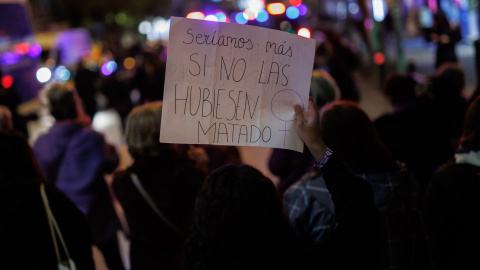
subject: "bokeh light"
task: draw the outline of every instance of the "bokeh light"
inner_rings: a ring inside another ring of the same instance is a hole
[[[248,21],[247,15],[243,12],[240,12],[235,15],[235,21],[239,24],[246,24]]]
[[[226,22],[228,17],[227,16],[225,13],[226,12],[221,11],[217,11],[219,12],[215,13],[215,17],[217,17],[218,21],[221,22]]]
[[[286,9],[285,5],[282,3],[272,3],[267,6],[267,12],[273,15],[279,15],[284,13]]]
[[[3,88],[7,89],[11,87],[13,85],[13,81],[14,81],[12,76],[8,75],[4,76],[3,76],[1,80],[1,84]]]
[[[148,33],[152,30],[152,26],[151,22],[147,21],[143,21],[139,24],[138,29],[139,33],[143,34],[147,34]]]
[[[374,25],[373,21],[371,19],[367,18],[366,20],[365,18],[364,24],[365,28],[369,30],[372,30]]]
[[[134,68],[136,63],[134,58],[132,57],[128,57],[124,59],[123,64],[125,68],[126,69],[130,69]]]
[[[300,28],[297,33],[300,36],[307,37],[305,38],[310,38],[311,36],[310,30],[306,28]]]
[[[248,9],[259,10],[264,9],[265,3],[265,1],[263,0],[242,0],[238,1],[238,7],[241,9]]]
[[[66,81],[70,78],[70,72],[65,66],[61,65],[57,67],[54,72],[54,78],[59,80]]]
[[[217,18],[219,22],[227,22],[227,18],[228,18],[226,14],[223,11],[219,11],[215,13],[215,15]]]
[[[347,5],[343,2],[338,2],[336,8],[336,12],[337,18],[341,20],[345,20],[347,18],[348,14],[348,10]]]
[[[349,12],[354,15],[358,13],[359,11],[359,7],[357,3],[352,2],[352,3],[349,4],[348,7]]]
[[[303,16],[307,14],[308,10],[307,6],[303,4],[302,4],[297,7],[299,10],[300,16]]]
[[[290,5],[293,6],[297,7],[302,4],[302,0],[289,0]]]
[[[280,24],[280,28],[282,31],[286,31],[292,29],[292,24],[288,21],[282,21]]]
[[[378,52],[374,54],[373,59],[373,60],[376,65],[383,65],[385,62],[385,55],[383,54],[384,53]]]
[[[384,20],[386,14],[385,13],[385,8],[384,1],[382,0],[372,0],[373,18],[374,16],[375,21],[376,21],[380,22]]]
[[[52,74],[49,68],[45,67],[41,67],[43,68],[38,69],[36,73],[36,77],[39,82],[44,83],[50,80],[52,75]]]
[[[294,6],[291,6],[286,9],[286,16],[290,19],[297,19],[299,16],[300,15],[299,10],[298,8]]]
[[[246,14],[247,19],[250,20],[255,20],[258,15],[258,11],[257,9],[253,9],[249,8],[249,9],[244,10],[244,14]]]
[[[186,18],[194,19],[203,20],[205,17],[204,13],[198,11],[196,12],[192,12],[188,14],[187,14]]]
[[[30,46],[28,53],[31,58],[35,58],[39,56],[42,52],[42,47],[37,43]]]
[[[124,68],[130,70],[128,69],[133,69],[135,67],[136,63],[135,59],[132,57],[128,57],[126,58],[125,58],[123,62]]]
[[[115,22],[118,24],[122,25],[126,23],[127,21],[127,15],[125,13],[121,12],[115,15]]]
[[[15,53],[23,55],[28,53],[30,47],[28,43],[20,43],[13,46],[13,51],[14,49]]]
[[[209,21],[211,21],[218,22],[218,18],[214,15],[207,15],[204,20]]]
[[[106,76],[108,76],[112,74],[117,68],[117,63],[114,61],[107,61],[102,65],[101,70],[102,74]]]
[[[164,34],[168,32],[169,30],[169,24],[165,19],[161,17],[157,17],[153,22],[153,30],[158,34]]]
[[[20,59],[20,55],[17,54],[12,52],[4,52],[1,57],[1,60],[4,64],[9,65],[13,65],[17,63]]]
[[[268,12],[264,10],[260,10],[258,13],[256,20],[259,22],[265,22],[269,19],[269,15]]]

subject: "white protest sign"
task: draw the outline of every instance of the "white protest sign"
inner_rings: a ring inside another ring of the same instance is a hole
[[[298,104],[306,109],[312,73],[315,47],[316,41],[285,32],[258,27],[172,17],[171,21],[163,102],[160,142],[170,143],[207,144],[268,147],[290,149],[303,152],[303,143],[295,132],[293,104]]]

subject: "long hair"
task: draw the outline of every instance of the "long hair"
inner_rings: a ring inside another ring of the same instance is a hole
[[[360,173],[365,173],[386,172],[394,162],[389,152],[380,140],[374,127],[365,112],[353,102],[349,101],[339,101],[326,106],[322,111],[321,120],[321,133],[325,143],[331,149],[354,171]]]
[[[459,143],[461,149],[466,149],[476,151],[480,151],[480,97],[477,97],[472,103],[469,107],[464,121],[464,126],[462,136]]]
[[[129,152],[134,159],[154,157],[169,154],[172,152],[172,146],[169,144],[163,144],[159,142],[161,120],[162,116],[162,102],[152,102],[135,107],[129,114],[126,121],[125,139]]]
[[[14,130],[0,130],[0,185],[7,184],[3,181],[27,181],[41,183],[43,178],[35,158],[33,152],[26,139],[22,134]]]
[[[275,263],[288,248],[295,249],[294,236],[282,211],[282,207],[274,184],[257,170],[247,165],[226,165],[213,173],[206,181],[197,198],[194,223],[187,246],[185,269],[267,269]],[[294,256],[291,252],[288,256]]]

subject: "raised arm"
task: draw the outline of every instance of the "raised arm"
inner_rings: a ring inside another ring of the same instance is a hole
[[[311,264],[320,265],[326,268],[357,269],[374,269],[380,245],[380,224],[379,215],[374,203],[372,190],[369,184],[363,179],[356,175],[333,153],[321,169],[328,189],[335,205],[335,216],[339,225],[327,239],[325,243],[314,248],[311,258],[313,258]],[[300,106],[294,105],[296,120],[297,132],[310,150],[316,161],[321,160],[328,151],[321,137],[318,112],[311,98],[309,99],[307,112],[303,111]]]

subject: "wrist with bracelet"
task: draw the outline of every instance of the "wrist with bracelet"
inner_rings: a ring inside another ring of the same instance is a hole
[[[333,151],[327,147],[326,150],[326,151],[323,155],[314,165],[314,167],[319,168],[317,169],[322,169],[326,164],[331,157],[333,153]]]

